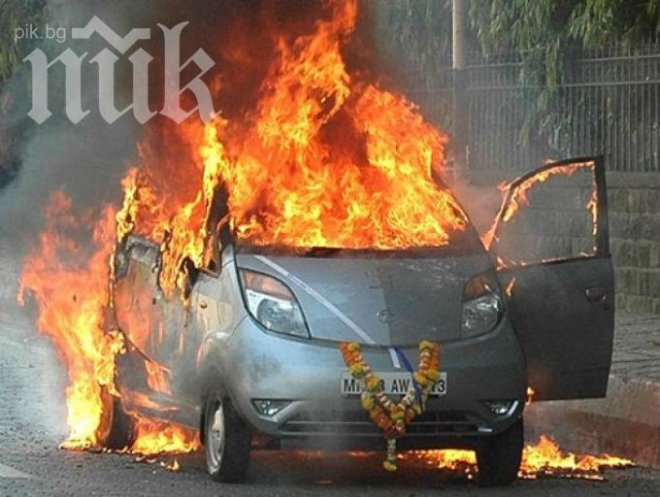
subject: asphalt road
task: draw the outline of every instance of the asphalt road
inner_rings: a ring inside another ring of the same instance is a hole
[[[13,300],[13,283],[5,271],[0,285],[0,438],[0,496],[159,496],[253,496],[362,495],[376,493],[380,496],[421,496],[425,495],[466,496],[478,495],[539,497],[546,496],[578,497],[613,496],[660,496],[660,471],[637,468],[607,472],[605,482],[561,479],[543,479],[518,482],[508,489],[481,489],[464,476],[440,470],[419,462],[404,463],[397,474],[386,474],[380,467],[381,455],[351,456],[290,453],[255,453],[248,482],[242,485],[219,485],[206,478],[202,456],[194,455],[178,458],[182,468],[177,472],[170,472],[157,463],[138,462],[130,455],[79,453],[58,450],[58,443],[66,436],[64,397],[66,382],[65,372],[59,365],[54,351],[47,341],[36,333],[30,316],[17,308]]]

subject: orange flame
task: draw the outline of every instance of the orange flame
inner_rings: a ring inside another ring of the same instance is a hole
[[[171,392],[169,377],[170,371],[150,361],[145,361],[145,366],[147,374],[147,383],[151,390],[169,395]]]
[[[530,386],[527,387],[525,405],[531,405],[534,399],[534,397],[536,393],[534,389]]]
[[[627,459],[612,456],[605,454],[597,456],[591,455],[580,455],[562,451],[556,442],[550,436],[542,435],[536,444],[528,444],[524,448],[519,474],[519,478],[530,479],[547,476],[593,479],[603,479],[602,471],[611,468],[621,468],[634,466],[633,462]],[[477,473],[476,464],[476,456],[474,451],[449,449],[433,451],[415,451],[401,457],[410,457],[424,462],[435,467],[466,474],[470,477]]]
[[[109,300],[110,259],[113,251],[115,236],[115,214],[112,208],[105,207],[98,218],[91,211],[79,217],[74,214],[71,200],[60,191],[51,198],[45,213],[47,225],[40,237],[40,243],[24,262],[18,301],[23,304],[30,297],[35,300],[39,310],[38,329],[54,341],[60,357],[67,367],[70,384],[66,392],[67,399],[69,436],[62,444],[62,448],[71,449],[99,448],[103,443],[102,434],[107,433],[109,418],[105,415],[112,410],[112,396],[119,395],[114,383],[114,356],[124,350],[124,342],[122,333],[105,331],[105,313]],[[130,452],[154,454],[161,450],[168,452],[187,452],[197,447],[196,434],[188,430],[138,419],[136,426],[137,438]],[[163,372],[155,371],[147,378],[160,383],[158,387],[166,390],[169,386]],[[149,436],[149,429],[156,430],[158,437]],[[87,245],[78,240],[91,240]]]
[[[180,470],[180,465],[178,461],[179,460],[174,459],[172,462],[168,463],[161,462],[161,466],[165,468],[167,470],[172,472],[176,472]]]
[[[71,200],[59,191],[52,198],[45,213],[47,225],[36,248],[25,258],[19,293],[19,302],[23,303],[29,295],[33,297],[39,309],[38,330],[54,341],[60,357],[67,364],[69,380],[67,395],[69,438],[62,444],[66,448],[86,448],[98,446],[104,411],[108,409],[103,390],[116,394],[114,383],[114,355],[124,347],[119,333],[105,334],[104,329],[104,309],[108,300],[109,259],[112,251],[114,235],[113,210],[108,207],[102,210],[101,217],[95,224],[92,212],[84,214],[81,219],[73,214]],[[89,248],[78,240],[92,240]]]
[[[506,286],[505,291],[506,296],[510,298],[512,297],[516,282],[516,277],[513,277],[508,283]]]
[[[589,455],[578,455],[568,452],[564,452],[553,438],[547,435],[541,435],[537,443],[533,444],[527,444],[524,448],[518,477],[524,479],[533,479],[543,476],[553,476],[602,480],[602,470],[613,468],[623,468],[635,466],[633,461],[605,454],[599,456]],[[466,450],[447,449],[434,451],[413,451],[411,456],[441,469],[464,473],[471,479],[477,471],[477,459],[474,451]],[[534,389],[528,385],[526,395],[526,406],[531,404],[535,395]]]
[[[276,59],[272,64],[255,110],[239,122],[219,118],[205,127],[196,122],[178,131],[179,137],[190,149],[190,162],[199,166],[189,183],[197,187],[175,194],[149,171],[157,169],[146,145],[143,149],[145,161],[139,172],[132,171],[125,183],[125,203],[120,215],[121,236],[134,231],[160,241],[163,248],[162,287],[169,292],[183,287],[182,261],[189,259],[198,267],[209,261],[205,246],[212,229],[213,199],[221,184],[228,193],[229,224],[239,239],[257,245],[276,245],[299,249],[315,247],[388,249],[445,245],[467,226],[467,218],[449,190],[434,179],[433,170],[443,167],[447,137],[422,120],[415,106],[403,97],[384,90],[348,72],[341,51],[356,25],[357,4],[356,0],[327,2],[334,16],[317,22],[314,31],[291,42],[287,37],[278,38]],[[164,191],[171,193],[166,207],[162,201]],[[175,166],[158,162],[161,169]]]
[[[179,454],[193,452],[199,448],[199,440],[196,431],[188,428],[171,423],[162,421],[152,420],[138,415],[135,427],[136,439],[130,449],[131,453],[147,456],[151,455],[172,454]]]
[[[503,211],[502,220],[505,223],[509,222],[519,210],[521,206],[528,205],[529,201],[528,197],[528,193],[530,189],[538,184],[545,182],[556,175],[569,176],[582,169],[587,168],[593,170],[596,165],[592,162],[584,162],[554,167],[531,176],[519,184],[515,189],[509,199],[509,203]]]
[[[630,467],[635,464],[627,459],[612,456],[605,454],[599,456],[589,455],[579,455],[563,452],[555,441],[550,436],[542,435],[538,443],[526,446],[524,452],[519,476],[526,478],[533,478],[543,475],[560,475],[572,477],[603,479],[601,473],[604,469],[620,467]]]
[[[587,204],[587,208],[590,212],[592,217],[593,227],[592,234],[595,238],[598,234],[598,193],[595,187]]]

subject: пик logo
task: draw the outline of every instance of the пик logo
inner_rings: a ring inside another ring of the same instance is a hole
[[[116,108],[114,86],[116,64],[121,56],[125,56],[138,41],[151,39],[151,28],[132,29],[123,39],[98,18],[94,17],[84,28],[72,28],[72,38],[80,40],[90,39],[97,32],[115,51],[105,48],[88,61],[98,66],[99,86],[99,113],[107,123],[112,123],[132,110],[136,120],[143,124],[158,114],[149,108],[149,65],[154,58],[142,48],[137,49],[128,57],[133,69],[133,102],[121,111]],[[170,28],[158,23],[164,37],[164,105],[159,114],[181,123],[197,111],[206,123],[214,113],[212,97],[209,88],[201,79],[216,64],[202,48],[186,61],[181,64],[180,43],[182,31],[188,23],[184,22]],[[48,74],[51,67],[60,61],[65,66],[65,108],[68,119],[76,125],[91,112],[82,108],[82,64],[88,56],[87,52],[79,55],[69,48],[50,62],[42,49],[36,49],[23,60],[30,62],[32,70],[32,108],[27,115],[40,124],[52,116],[48,103]],[[199,68],[200,73],[182,89],[181,84],[181,73],[193,63]],[[188,90],[195,96],[198,105],[187,111],[181,108],[181,94]]]

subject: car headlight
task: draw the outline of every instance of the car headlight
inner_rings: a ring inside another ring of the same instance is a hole
[[[462,335],[470,337],[480,335],[491,331],[501,320],[503,313],[503,306],[502,299],[496,277],[493,272],[488,272],[473,277],[465,286],[463,297],[462,324]]]
[[[248,310],[252,316],[265,328],[274,332],[287,334],[300,337],[309,338],[309,332],[299,304],[296,298],[288,287],[276,278],[260,273],[244,269],[240,269],[241,284]]]

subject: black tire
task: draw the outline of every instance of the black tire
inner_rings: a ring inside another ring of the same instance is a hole
[[[111,450],[121,450],[130,446],[133,441],[133,422],[130,416],[124,410],[122,404],[121,399],[110,394],[104,386],[102,389],[102,395],[104,399],[104,405],[109,405],[111,408],[104,411],[100,429],[97,435],[99,440],[104,447]]]
[[[240,483],[246,479],[250,459],[251,447],[251,432],[247,424],[241,419],[229,400],[216,392],[211,392],[205,400],[203,439],[208,473],[213,480],[225,483]]]
[[[484,440],[477,449],[477,459],[479,474],[479,484],[484,487],[503,486],[509,485],[516,480],[519,471],[524,443],[524,433],[523,420],[521,419],[508,429],[500,434]]]

